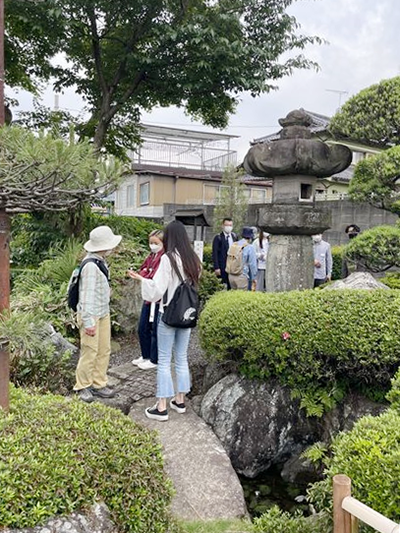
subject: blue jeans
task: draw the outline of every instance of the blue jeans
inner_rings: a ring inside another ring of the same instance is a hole
[[[157,328],[159,305],[157,303],[155,307],[154,322],[149,322],[150,314],[151,304],[144,302],[142,308],[139,323],[138,331],[142,357],[145,359],[150,360],[153,364],[157,364],[158,359],[157,336]]]
[[[157,389],[157,398],[169,398],[175,395],[174,385],[172,379],[171,368],[172,352],[174,347],[174,358],[177,383],[177,393],[186,393],[190,391],[191,385],[187,354],[191,331],[191,328],[176,328],[166,325],[162,320],[162,313],[158,318],[158,327],[157,331],[158,343]]]

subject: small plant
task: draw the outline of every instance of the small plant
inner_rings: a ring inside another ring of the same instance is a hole
[[[99,498],[105,502],[119,531],[129,533],[165,533],[174,528],[168,509],[172,492],[171,483],[164,474],[161,450],[156,434],[137,425],[118,411],[99,404],[86,405],[76,399],[67,399],[49,394],[43,396],[12,388],[10,414],[0,413],[0,451],[1,463],[0,506],[0,522],[3,527],[18,528],[33,527],[56,515],[67,515],[76,510],[85,510]]]

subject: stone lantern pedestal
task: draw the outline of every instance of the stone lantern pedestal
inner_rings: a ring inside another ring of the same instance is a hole
[[[318,178],[327,177],[348,167],[352,159],[351,151],[343,145],[330,146],[319,140],[313,139],[309,130],[310,118],[302,109],[290,112],[286,118],[279,121],[283,128],[280,134],[280,139],[267,144],[259,144],[252,147],[246,156],[243,165],[248,173],[264,179],[273,178],[272,203],[259,209],[258,226],[271,234],[266,267],[266,288],[268,292],[278,292],[291,290],[312,288],[314,283],[314,267],[313,246],[311,236],[326,231],[331,225],[330,210],[315,207],[315,188]]]

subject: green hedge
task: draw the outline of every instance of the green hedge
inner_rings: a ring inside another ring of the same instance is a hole
[[[344,248],[343,246],[333,246],[331,250],[332,252],[333,265],[332,272],[332,280],[335,280],[342,279],[342,267]]]
[[[356,386],[363,384],[386,387],[399,364],[400,338],[398,331],[400,320],[400,291],[327,290],[321,291],[297,291],[275,294],[265,294],[235,291],[217,294],[209,300],[201,316],[200,325],[202,346],[210,360],[232,360],[238,362],[241,372],[250,377],[265,378],[276,376],[284,384],[310,392],[319,388],[331,390],[334,383]]]
[[[19,389],[12,389],[10,416],[0,412],[0,524],[12,528],[32,527],[45,522],[49,517],[68,514],[75,510],[84,509],[98,499],[103,500],[109,508],[113,519],[121,532],[148,532],[161,533],[169,530],[171,524],[168,509],[171,497],[171,483],[164,475],[160,444],[155,433],[147,431],[134,423],[120,412],[99,404],[86,405],[82,402],[51,395],[42,396]]]
[[[325,479],[312,485],[308,492],[311,500],[317,509],[326,512],[331,516],[332,504],[332,477],[337,474],[344,474],[350,477],[352,481],[352,496],[396,522],[400,521],[400,493],[399,489],[400,469],[400,413],[393,409],[389,409],[378,417],[366,416],[358,420],[350,432],[339,434],[333,441],[329,454],[325,459],[326,467],[324,474]]]

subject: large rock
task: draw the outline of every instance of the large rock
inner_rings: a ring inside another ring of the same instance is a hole
[[[391,290],[388,286],[380,282],[373,277],[371,273],[365,272],[354,272],[346,278],[342,280],[338,280],[327,286],[323,290],[351,289],[366,289],[371,290],[378,289],[382,289]]]
[[[144,414],[145,408],[155,403],[143,399],[133,405],[130,415],[134,420],[149,428],[158,430],[162,444],[166,470],[172,480],[176,493],[173,500],[171,508],[173,515],[184,520],[228,519],[246,516],[247,512],[242,488],[238,478],[223,447],[215,435],[200,417],[191,409],[189,400],[187,412],[182,415],[170,409],[168,422],[159,422],[146,418]]]
[[[272,464],[280,462],[315,441],[317,437],[317,425],[315,420],[306,417],[304,412],[299,410],[299,402],[291,398],[290,390],[274,381],[262,382],[251,380],[231,374],[220,381],[205,394],[201,406],[201,416],[211,427],[222,443],[229,456],[236,471],[248,477],[253,477],[269,468]]]
[[[139,320],[143,301],[141,294],[141,284],[134,281],[135,280],[127,279],[121,288],[122,294],[117,300],[116,295],[112,296],[112,306],[116,312],[116,318],[122,333],[128,335],[137,330]]]
[[[43,525],[31,528],[15,529],[5,529],[1,531],[4,533],[118,533],[118,529],[110,519],[109,511],[105,504],[97,503],[90,508],[87,514],[79,513],[74,513],[66,517],[56,517],[49,520]]]
[[[299,408],[299,402],[291,398],[290,390],[273,380],[262,382],[241,377],[235,374],[230,374],[214,385],[203,397],[199,413],[211,427],[222,443],[236,471],[248,477],[254,477],[276,464],[289,460],[284,469],[284,478],[289,481],[299,481],[310,475],[310,468],[298,457],[309,445],[321,440],[329,443],[338,432],[351,429],[355,421],[367,414],[378,415],[385,407],[354,393],[350,394],[337,406],[321,418],[307,417],[304,410]],[[297,455],[297,460],[289,461]]]

